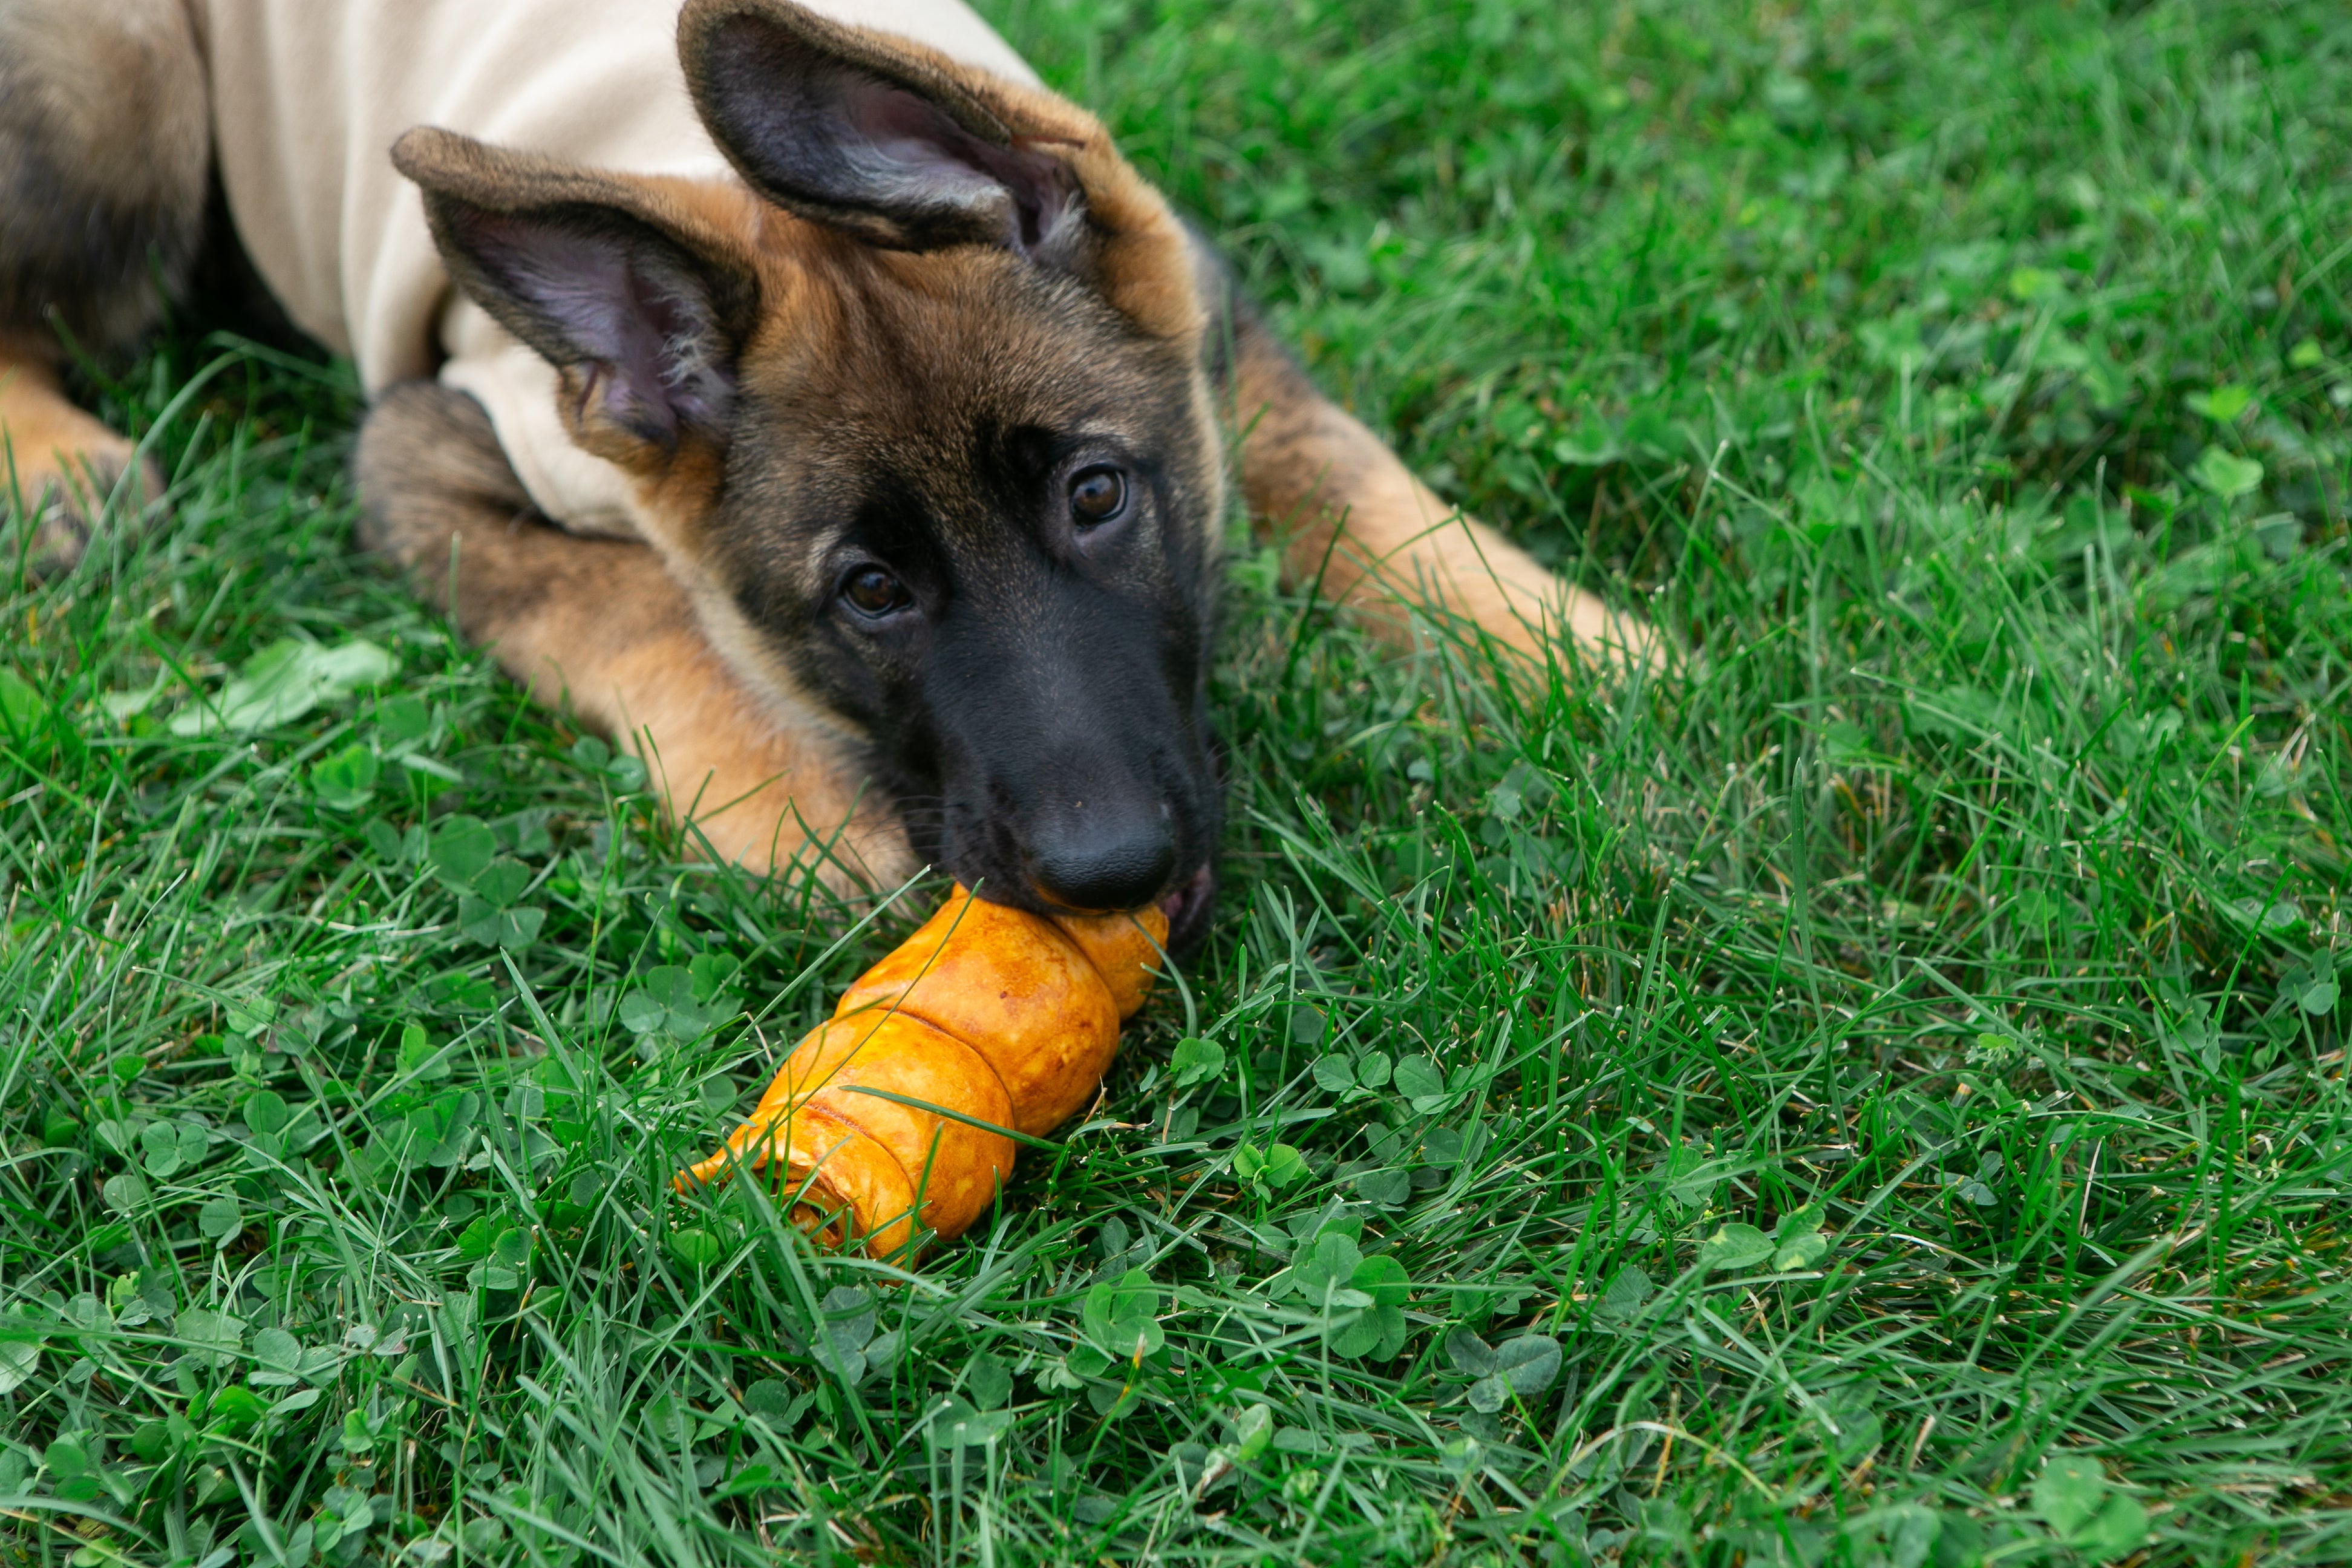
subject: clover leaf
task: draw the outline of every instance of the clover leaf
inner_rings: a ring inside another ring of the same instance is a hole
[[[926,1423],[925,1435],[935,1447],[950,1449],[957,1447],[987,1447],[1013,1425],[1014,1414],[1004,1410],[978,1410],[961,1399],[950,1395],[943,1400]]]
[[[1265,1196],[1293,1185],[1309,1173],[1301,1152],[1287,1143],[1276,1142],[1263,1152],[1247,1142],[1237,1147],[1234,1158],[1234,1173],[1244,1182],[1255,1186]]]
[[[1775,1249],[1774,1243],[1753,1226],[1732,1222],[1722,1226],[1701,1245],[1698,1259],[1701,1268],[1721,1270],[1745,1268],[1771,1258]]]
[[[1213,1040],[1188,1036],[1179,1041],[1171,1055],[1170,1066],[1174,1084],[1180,1089],[1214,1079],[1222,1075],[1227,1058],[1223,1046]]]
[[[303,1348],[294,1335],[277,1326],[260,1330],[254,1337],[252,1352],[260,1368],[247,1376],[248,1383],[262,1386],[290,1386],[298,1381],[302,1367]]]
[[[530,868],[513,858],[484,852],[493,843],[488,827],[478,819],[454,819],[435,836],[428,854],[444,880],[459,889],[458,926],[468,941],[517,952],[532,944],[543,925],[546,911],[537,907],[512,907],[530,880]]]
[[[2118,1557],[2138,1546],[2146,1538],[2148,1521],[2144,1508],[2128,1495],[2115,1491],[2097,1461],[2084,1455],[2065,1454],[2052,1458],[2031,1490],[2034,1510],[2063,1542],[2100,1562]]]
[[[1410,1174],[1402,1170],[1384,1169],[1361,1173],[1353,1179],[1354,1191],[1367,1203],[1383,1208],[1393,1208],[1402,1205],[1410,1198],[1412,1188]]]
[[[1448,1356],[1457,1370],[1475,1378],[1486,1377],[1495,1371],[1495,1353],[1492,1346],[1474,1331],[1466,1328],[1456,1329],[1447,1339],[1446,1347]]]
[[[1448,1108],[1456,1097],[1448,1090],[1442,1071],[1433,1058],[1425,1055],[1412,1055],[1397,1060],[1393,1071],[1393,1085],[1417,1113],[1437,1114]]]
[[[1373,1051],[1353,1059],[1342,1053],[1327,1054],[1314,1061],[1310,1070],[1315,1080],[1325,1091],[1339,1096],[1343,1103],[1366,1099],[1391,1081],[1393,1068],[1390,1058],[1383,1053]]]
[[[1410,1289],[1410,1278],[1401,1262],[1391,1256],[1382,1255],[1362,1259],[1349,1273],[1348,1283],[1352,1293],[1366,1301],[1353,1321],[1328,1331],[1327,1342],[1336,1353],[1387,1361],[1400,1353],[1410,1329],[1402,1310]]]
[[[1514,1396],[1524,1400],[1543,1393],[1558,1376],[1563,1356],[1558,1341],[1548,1334],[1525,1333],[1494,1347],[1469,1330],[1460,1329],[1448,1338],[1447,1352],[1456,1369],[1474,1379],[1467,1393],[1468,1403],[1479,1413],[1491,1415],[1500,1411]]]
[[[2233,454],[2218,446],[2208,446],[2189,472],[2201,486],[2224,500],[2231,500],[2252,492],[2260,487],[2265,476],[2264,467],[2259,460]]]
[[[861,1381],[874,1364],[895,1348],[895,1335],[877,1336],[878,1316],[871,1292],[862,1287],[846,1286],[832,1289],[820,1305],[821,1324],[809,1347],[813,1359],[853,1385]]]
[[[140,1134],[143,1152],[142,1164],[148,1174],[159,1180],[167,1180],[179,1172],[201,1164],[210,1140],[205,1129],[187,1122],[168,1121],[148,1124]]]
[[[1325,1231],[1294,1261],[1290,1272],[1294,1286],[1312,1305],[1322,1306],[1333,1291],[1348,1288],[1355,1268],[1363,1260],[1355,1241],[1338,1231]]]
[[[709,1231],[698,1227],[684,1227],[673,1233],[668,1239],[671,1252],[689,1267],[698,1270],[711,1268],[723,1259],[727,1249],[725,1244]]]
[[[1164,1333],[1157,1320],[1159,1297],[1145,1271],[1129,1268],[1117,1282],[1099,1282],[1090,1289],[1082,1304],[1082,1324],[1087,1339],[1113,1361],[1137,1361],[1159,1352],[1165,1344]]]
[[[1606,1286],[1598,1310],[1602,1317],[1621,1321],[1626,1321],[1637,1317],[1653,1293],[1654,1286],[1648,1275],[1637,1266],[1629,1265],[1618,1270]]]
[[[1013,1389],[1013,1373],[1000,1358],[984,1352],[974,1355],[967,1364],[965,1384],[976,1406],[984,1410],[999,1409],[1009,1402]]]
[[[515,952],[532,945],[544,924],[545,910],[535,907],[502,909],[483,900],[466,896],[460,900],[458,917],[459,928],[467,940]]]
[[[373,750],[364,743],[355,743],[313,764],[309,773],[313,793],[320,805],[331,810],[348,813],[362,807],[373,795],[382,767]]]
[[[571,747],[571,755],[584,767],[604,775],[620,793],[627,794],[642,787],[647,775],[644,762],[635,756],[625,752],[616,754],[602,739],[584,735]]]
[[[1820,1233],[1825,1212],[1819,1204],[1810,1204],[1783,1216],[1777,1226],[1772,1238],[1774,1268],[1783,1270],[1810,1268],[1825,1258],[1831,1250],[1830,1240]]]
[[[458,814],[445,819],[433,832],[427,843],[426,861],[437,877],[456,889],[471,890],[475,879],[490,866],[496,855],[496,843],[490,827],[478,817]]]
[[[168,727],[173,734],[185,737],[226,731],[242,733],[289,722],[305,716],[321,702],[339,698],[360,687],[378,684],[391,677],[398,667],[391,653],[362,638],[331,648],[294,638],[278,640],[252,658],[218,696],[174,717]]]
[[[243,1230],[244,1219],[239,1205],[234,1197],[217,1196],[204,1202],[198,1212],[198,1227],[201,1234],[224,1248],[233,1242]]]
[[[1275,1420],[1269,1405],[1259,1403],[1249,1405],[1236,1417],[1234,1424],[1233,1456],[1235,1462],[1244,1466],[1255,1463],[1267,1449],[1275,1434]]]
[[[639,987],[622,999],[617,1015],[624,1027],[642,1037],[664,1037],[682,1044],[698,1037],[722,1016],[719,1009],[698,998],[695,975],[688,966],[663,965],[647,970],[639,978]]]
[[[453,1070],[451,1062],[442,1050],[432,1046],[422,1025],[412,1022],[404,1026],[395,1059],[400,1075],[425,1081],[439,1081],[449,1078]]]

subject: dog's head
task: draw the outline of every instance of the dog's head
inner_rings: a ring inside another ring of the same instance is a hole
[[[573,440],[636,476],[644,524],[737,667],[769,689],[830,714],[898,808],[915,853],[1003,902],[1102,910],[1167,901],[1180,942],[1203,927],[1221,805],[1204,699],[1224,489],[1193,258],[1183,230],[1092,119],[1058,99],[959,67],[917,46],[829,23],[782,0],[692,0],[680,19],[681,58],[703,121],[749,189],[584,171],[434,132],[410,132],[395,159],[423,186],[436,237],[457,283],[557,368]]]

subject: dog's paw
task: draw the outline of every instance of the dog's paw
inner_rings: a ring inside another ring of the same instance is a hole
[[[362,504],[357,533],[362,549],[406,569],[446,572],[452,538],[488,513],[510,519],[530,506],[529,499],[506,459],[488,416],[474,398],[434,382],[400,383],[385,391],[362,424],[355,464]]]
[[[73,569],[101,529],[143,520],[164,491],[162,471],[151,459],[141,459],[133,443],[66,400],[45,373],[0,362],[0,511],[30,535],[12,534],[10,546],[23,551],[32,574],[48,578]]]
[[[362,485],[353,540],[361,551],[404,571],[411,571],[423,563],[446,557],[448,541],[455,529],[428,510],[407,502],[407,499]]]

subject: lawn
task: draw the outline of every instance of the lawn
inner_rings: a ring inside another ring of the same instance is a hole
[[[352,551],[349,374],[182,325],[149,357],[89,377],[175,474],[176,521],[0,605],[0,1564],[719,1564],[761,1563],[2314,1563],[2352,1561],[2352,1110],[2346,1081],[2352,434],[2352,16],[2335,0],[1984,5],[1625,0],[997,0],[989,15],[1219,236],[1318,374],[1450,494],[1678,641],[1672,668],[1613,685],[1571,665],[1514,686],[1446,627],[1399,657],[1289,590],[1238,531],[1218,690],[1234,785],[1222,914],[1204,952],[1131,1026],[1101,1103],[1023,1164],[993,1215],[910,1276],[803,1246],[751,1191],[674,1197],[667,1177],[730,1125],[787,1043],[937,898],[929,881],[862,924],[819,892],[697,863],[657,822],[638,769],[541,711]],[[529,871],[504,913],[457,884],[493,850]]]

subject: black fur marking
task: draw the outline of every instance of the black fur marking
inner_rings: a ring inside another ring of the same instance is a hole
[[[743,402],[714,537],[725,553],[739,610],[810,690],[865,736],[863,762],[901,814],[916,854],[1005,903],[1128,908],[1187,887],[1215,850],[1223,813],[1204,697],[1216,605],[1216,433],[1195,412],[1196,366],[1028,269],[1008,265],[1012,284],[991,306],[965,301],[952,343],[871,329],[859,311],[839,394],[816,418]],[[1097,539],[1082,539],[1068,510],[1069,474],[1095,462],[1116,463],[1129,479],[1126,511]],[[917,605],[877,623],[837,603],[842,573],[869,559],[899,576]]]

